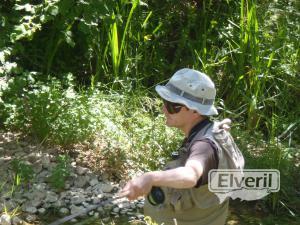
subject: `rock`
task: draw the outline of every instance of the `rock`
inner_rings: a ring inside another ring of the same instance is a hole
[[[19,217],[15,216],[12,218],[12,225],[22,225],[23,223],[23,219],[22,221]],[[1,225],[1,221],[0,223]]]
[[[110,218],[108,217],[104,218],[101,220],[105,223],[108,223],[110,220]]]
[[[37,174],[41,172],[43,168],[42,164],[38,161],[37,162],[33,164],[34,175],[35,174]]]
[[[96,184],[96,185],[92,187],[92,193],[97,194],[95,195],[102,194],[103,193],[102,189],[102,185],[99,183],[100,184]]]
[[[109,193],[113,190],[114,186],[112,184],[108,183],[100,183],[101,185],[101,190],[106,193]]]
[[[45,181],[50,177],[51,173],[47,170],[42,170],[36,177],[38,182],[40,183]]]
[[[6,214],[3,214],[0,218],[0,224],[3,225],[11,225],[12,223],[12,221],[10,215]]]
[[[33,189],[39,191],[44,192],[47,188],[47,187],[46,183],[40,183],[36,184],[33,184]]]
[[[36,162],[40,157],[41,159],[41,154],[39,153],[33,152],[29,154],[26,156],[26,157],[29,162],[32,163]]]
[[[78,212],[82,212],[86,209],[82,206],[71,205],[70,210],[71,210],[71,214],[80,213]]]
[[[90,180],[89,184],[92,186],[96,186],[94,185],[99,184],[99,182],[97,178],[93,178],[95,179]]]
[[[105,206],[104,204],[104,209],[107,211],[111,211],[113,207],[113,204],[109,203],[108,202]]]
[[[30,214],[28,215],[27,215],[25,220],[30,223],[34,222],[37,218],[35,215]]]
[[[105,211],[103,207],[101,206],[100,205],[97,209],[97,213],[98,211],[101,217],[102,216],[105,214]]]
[[[92,198],[92,203],[95,204],[95,205],[100,203],[101,201],[101,199],[96,197],[92,197],[91,200]]]
[[[143,208],[144,206],[145,205],[141,203],[137,203],[136,206],[139,208]]]
[[[56,200],[58,201],[54,202],[52,206],[55,208],[59,208],[65,205],[66,204],[62,201],[60,200]]]
[[[51,159],[49,154],[43,154],[41,158],[42,163],[42,167],[46,169],[50,168],[50,165]]]
[[[87,173],[89,169],[84,167],[78,166],[76,168],[76,173],[79,175],[83,175]]]
[[[69,213],[69,209],[65,208],[61,208],[59,211],[59,214],[62,215],[68,215]]]
[[[89,208],[90,206],[91,205],[86,202],[82,202],[82,204],[85,208]]]
[[[84,187],[88,182],[89,178],[90,177],[84,176],[78,176],[74,183],[74,186],[80,188]]]
[[[79,193],[78,195],[72,197],[71,200],[71,204],[76,204],[74,205],[79,204],[80,204],[85,201],[85,198],[83,194]]]
[[[34,214],[37,212],[37,208],[32,206],[28,206],[24,208],[26,209],[24,211],[29,213]]]
[[[58,200],[58,196],[55,192],[49,191],[47,191],[46,196],[45,202],[49,202],[50,203],[56,202]]]
[[[46,209],[44,208],[39,208],[38,211],[39,214],[44,215],[46,213]]]
[[[33,199],[35,200],[31,200],[29,203],[29,205],[33,206],[34,207],[38,207],[42,204],[41,200],[37,199]]]
[[[116,207],[115,208],[114,207],[112,211],[115,213],[119,213],[120,209],[121,208]]]
[[[117,204],[119,208],[131,208],[131,204],[128,202],[122,202]]]
[[[126,214],[129,216],[134,216],[135,214],[135,213],[127,211],[126,210]]]
[[[66,189],[70,189],[71,185],[70,182],[66,182],[64,188]]]

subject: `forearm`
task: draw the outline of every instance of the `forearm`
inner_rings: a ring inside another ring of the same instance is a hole
[[[191,188],[195,186],[199,178],[199,177],[192,168],[188,167],[179,167],[177,168],[164,171],[155,171],[146,173],[145,175],[149,177],[153,186],[164,186],[174,188],[180,188],[178,189],[185,188]]]

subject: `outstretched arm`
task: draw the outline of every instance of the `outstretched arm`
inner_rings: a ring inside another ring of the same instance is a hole
[[[138,177],[134,178],[128,182],[118,195],[122,196],[126,196],[130,200],[134,200],[140,196],[144,196],[148,194],[153,186],[164,186],[174,188],[190,188],[194,187],[201,176],[203,171],[202,165],[199,161],[193,160],[188,160],[185,165],[185,166],[172,169],[164,171],[158,171],[148,172]]]

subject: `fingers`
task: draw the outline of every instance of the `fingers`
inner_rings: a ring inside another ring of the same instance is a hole
[[[122,190],[116,194],[117,199],[118,198],[127,197],[130,195],[130,191],[128,190],[123,190],[125,189]]]
[[[226,118],[219,123],[219,128],[227,130],[227,131],[231,129],[230,128],[231,120],[227,118]]]

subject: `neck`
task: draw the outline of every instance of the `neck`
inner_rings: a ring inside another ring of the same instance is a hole
[[[180,129],[183,131],[183,132],[185,136],[185,137],[189,137],[188,136],[192,128],[197,124],[206,119],[204,118],[206,117],[199,116],[201,117],[196,118],[198,119],[191,120],[191,122],[186,124],[185,126]]]

